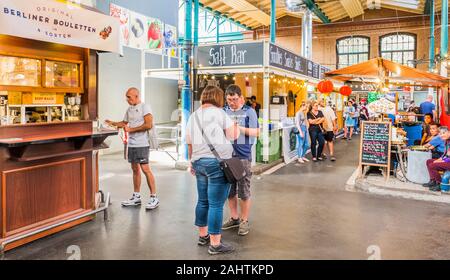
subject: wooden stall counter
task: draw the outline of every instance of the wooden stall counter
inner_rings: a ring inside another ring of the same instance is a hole
[[[93,130],[91,121],[78,121],[74,122],[34,124],[11,126],[0,126],[0,170],[1,174],[0,211],[0,243],[13,239],[18,241],[9,243],[4,249],[8,250],[42,237],[68,228],[92,219],[94,216],[82,216],[96,208],[95,198],[98,191],[98,159],[95,150],[107,147],[103,141],[109,136],[116,135],[118,131],[104,130]],[[56,224],[69,219],[74,221],[28,237],[30,232]],[[84,217],[77,220],[77,216]],[[23,239],[19,238],[28,235]]]

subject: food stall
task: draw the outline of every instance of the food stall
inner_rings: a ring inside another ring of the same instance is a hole
[[[116,131],[98,129],[94,122],[97,117],[97,85],[98,59],[97,50],[121,53],[120,42],[117,33],[118,25],[114,19],[94,11],[87,10],[80,6],[47,0],[45,4],[36,0],[6,0],[0,2],[0,93],[1,97],[0,156],[1,187],[0,192],[0,251],[2,252],[93,219],[98,209],[106,209],[108,203],[100,207],[101,196],[98,177],[98,150],[107,147],[104,141],[108,136],[115,135]]]
[[[426,171],[425,162],[426,156],[417,157],[414,153],[409,153],[410,148],[405,148],[411,145],[414,139],[418,134],[408,127],[413,126],[417,126],[421,129],[420,123],[411,121],[411,117],[416,118],[419,114],[402,112],[399,106],[399,98],[403,102],[412,101],[406,96],[411,96],[411,88],[434,88],[438,94],[438,99],[440,102],[438,106],[438,114],[442,125],[448,125],[449,123],[441,120],[447,115],[448,101],[448,78],[409,67],[381,58],[376,58],[365,62],[351,66],[326,73],[325,76],[348,84],[364,85],[369,90],[368,97],[368,106],[369,113],[372,113],[372,118],[375,122],[372,126],[376,126],[376,123],[390,124],[390,129],[383,129],[388,135],[384,141],[389,143],[390,148],[383,151],[371,150],[370,145],[364,145],[365,138],[363,129],[363,137],[361,137],[361,149],[360,158],[364,159],[364,151],[367,150],[367,158],[377,155],[384,155],[382,167],[393,167],[398,166],[407,179],[406,169],[411,170],[415,170],[418,165]],[[415,157],[410,159],[405,158],[407,153]],[[380,135],[378,135],[375,140],[371,139],[370,141],[379,141]],[[404,91],[408,93],[400,95],[400,91]],[[408,163],[408,169],[403,165]],[[394,153],[391,158],[390,151]],[[369,134],[367,138],[373,137]],[[419,160],[421,164],[417,164]],[[412,171],[410,173],[416,173]]]
[[[194,110],[199,106],[199,99],[202,89],[208,85],[216,85],[224,89],[230,84],[236,84],[240,86],[247,100],[252,96],[256,97],[257,103],[261,105],[259,113],[260,122],[263,132],[256,146],[256,161],[268,163],[281,159],[281,141],[290,141],[291,137],[280,137],[291,133],[282,133],[285,129],[293,130],[293,117],[303,101],[308,99],[308,86],[315,86],[329,69],[300,56],[293,52],[266,41],[252,41],[247,42],[199,45],[196,54],[195,67],[197,75],[194,79]],[[181,75],[181,69],[149,69],[144,72],[147,77],[180,79]],[[294,158],[285,156],[285,160],[291,160]],[[284,145],[289,148],[293,145]]]

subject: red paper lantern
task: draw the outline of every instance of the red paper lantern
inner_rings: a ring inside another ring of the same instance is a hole
[[[334,88],[334,86],[332,82],[328,80],[320,81],[317,87],[318,91],[322,93],[326,93],[327,94],[332,92]]]
[[[403,89],[404,92],[410,92],[411,91],[411,87],[409,86],[404,86]]]
[[[347,86],[342,86],[340,89],[340,94],[342,94],[344,96],[350,96],[352,92],[352,91],[351,87]]]

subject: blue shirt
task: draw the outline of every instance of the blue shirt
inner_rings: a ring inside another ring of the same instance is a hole
[[[247,128],[259,128],[258,118],[255,110],[249,106],[245,105],[239,110],[233,111],[227,105],[224,109],[225,111],[232,120],[238,123],[239,126]],[[253,144],[256,142],[256,137],[251,137],[241,133],[238,139],[235,140],[233,144],[234,152],[234,156],[244,159],[252,160],[252,156],[251,152]]]
[[[424,102],[420,104],[420,108],[421,114],[433,114],[433,111],[436,110],[436,107],[434,103],[427,101]]]
[[[432,140],[428,143],[431,145],[436,148],[435,149],[435,150],[441,153],[444,153],[445,151],[445,142],[440,136],[436,136],[432,138]]]

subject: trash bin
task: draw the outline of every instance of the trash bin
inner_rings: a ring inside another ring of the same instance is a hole
[[[430,179],[427,168],[426,163],[427,160],[432,158],[431,152],[413,151],[409,150],[408,153],[407,174],[406,176],[409,181],[419,184],[423,184],[428,183]]]
[[[408,146],[412,146],[414,145],[414,141],[419,140],[421,140],[422,136],[422,123],[418,122],[409,122],[411,123],[406,122],[405,124],[404,122],[403,129],[406,131],[408,140]]]

